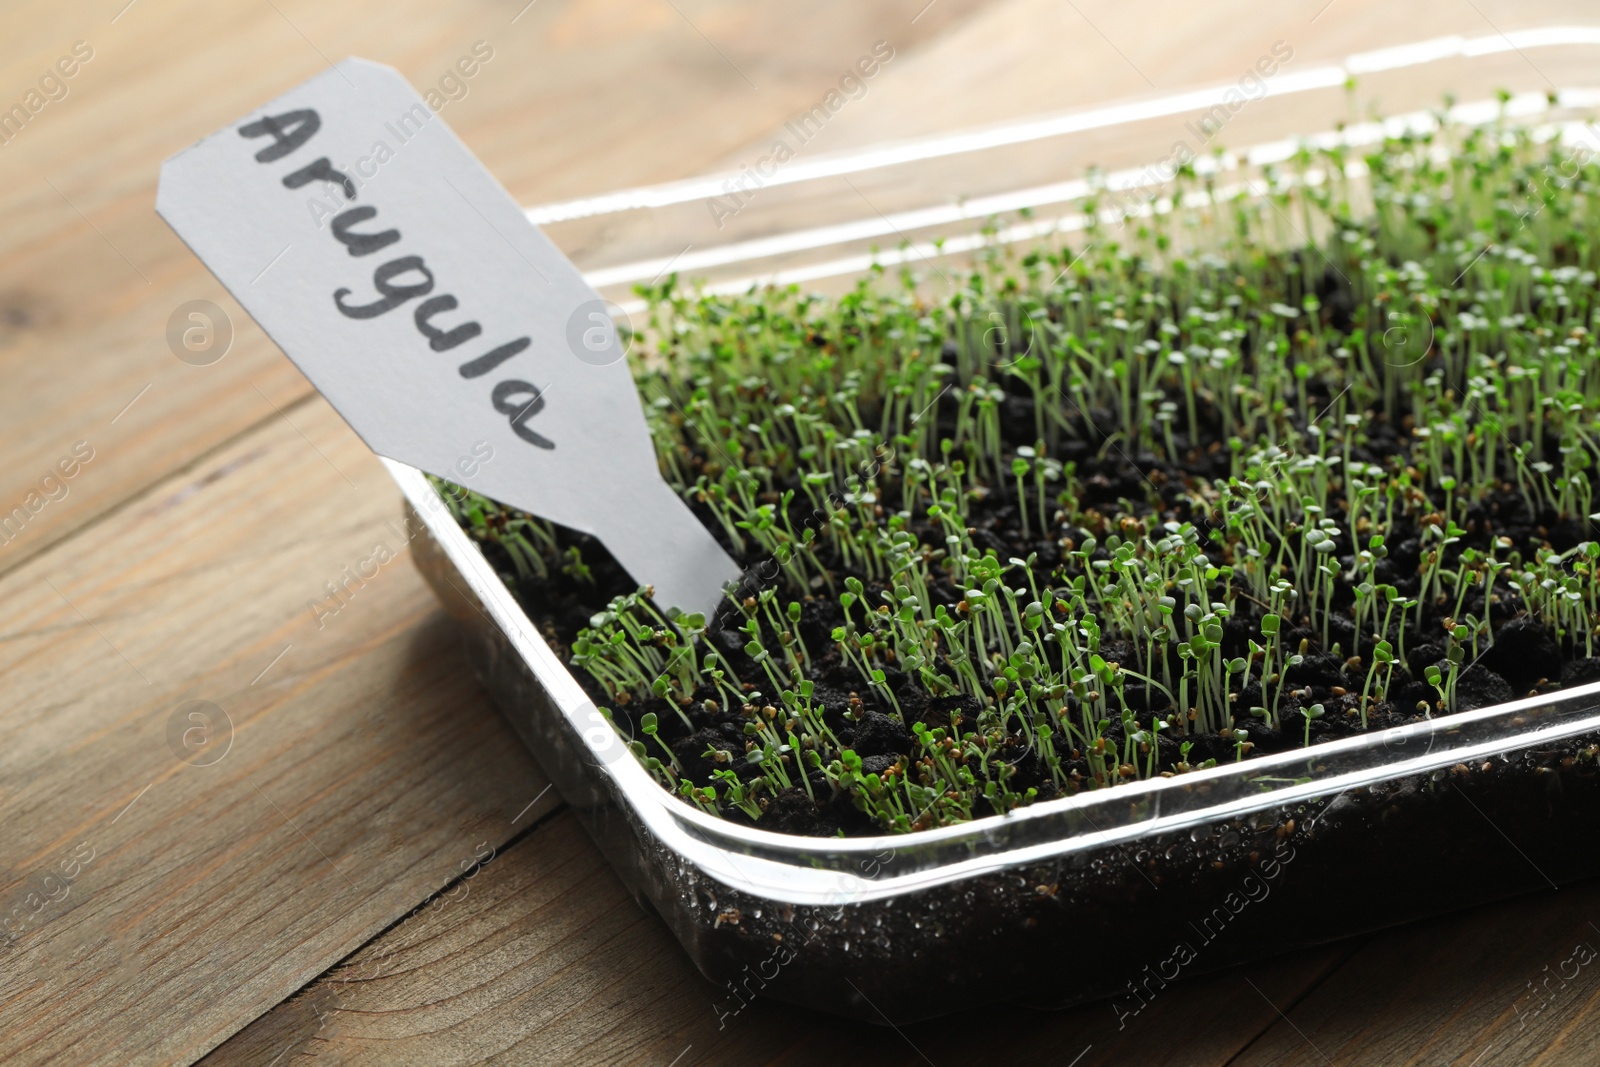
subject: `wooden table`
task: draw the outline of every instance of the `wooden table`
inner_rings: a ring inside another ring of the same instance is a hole
[[[1595,18],[1578,0],[1426,0],[1398,9],[1372,0],[1143,0],[736,3],[731,0],[467,0],[464,4],[17,0],[0,17],[0,108],[22,101],[61,57],[93,50],[0,145],[1,517],[25,509],[0,540],[0,915],[0,1060],[9,1063],[581,1062],[762,1063],[1500,1064],[1597,1062],[1600,969],[1574,964],[1600,942],[1600,886],[1583,885],[1351,941],[1170,988],[1123,1029],[1104,1003],[1054,1015],[996,1008],[896,1032],[759,1002],[718,1026],[718,990],[696,973],[660,922],[636,907],[464,669],[450,626],[403,551],[398,494],[378,463],[152,212],[160,160],[351,52],[389,63],[429,87],[480,39],[495,53],[444,116],[520,200],[535,204],[737,166],[879,38],[895,43],[896,67],[827,132],[829,151],[1236,78],[1279,38],[1309,64],[1440,33],[1484,34]],[[228,308],[236,334],[226,358],[203,367],[176,360],[164,337],[174,308],[195,298]],[[329,614],[311,608],[381,543],[401,554]],[[577,258],[623,253],[601,228]],[[79,465],[65,482],[50,476],[76,446]]]

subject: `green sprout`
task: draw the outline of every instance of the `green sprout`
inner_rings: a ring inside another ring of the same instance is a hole
[[[741,589],[709,617],[662,612],[591,539],[439,481],[446,504],[592,695],[641,731],[629,749],[686,804],[758,825],[782,811],[822,833],[908,832],[1249,757],[1352,728],[1455,712],[1462,675],[1491,651],[1508,622],[1539,628],[1567,662],[1594,655],[1600,640],[1600,517],[1594,503],[1600,440],[1600,214],[1586,207],[1600,167],[1561,141],[1503,118],[1492,128],[1401,132],[1363,150],[1306,148],[1269,178],[1271,201],[1182,196],[1121,234],[1097,217],[1082,244],[995,245],[937,272],[878,272],[836,297],[788,286],[732,295],[688,288],[671,275],[639,290],[648,307],[635,339],[637,384],[662,475],[746,569]],[[1397,707],[1424,654],[1432,700]]]

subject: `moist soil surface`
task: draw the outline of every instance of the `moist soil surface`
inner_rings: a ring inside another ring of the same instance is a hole
[[[1285,648],[1303,650],[1302,662],[1287,668],[1281,729],[1240,712],[1233,727],[1249,732],[1245,746],[1227,734],[1189,734],[1188,766],[1255,757],[1302,746],[1308,735],[1298,708],[1321,704],[1326,713],[1309,724],[1311,744],[1446,715],[1423,672],[1444,662],[1443,626],[1455,603],[1423,603],[1421,625],[1407,628],[1413,643],[1401,649],[1387,691],[1362,723],[1358,709],[1366,670],[1348,658],[1370,652],[1350,622],[1350,586],[1341,582],[1328,626],[1339,657],[1321,649],[1320,618],[1284,619]],[[1109,411],[1080,412],[1085,439],[1064,441],[1057,458],[1076,465],[1082,515],[1096,521],[1023,536],[1015,502],[998,486],[968,505],[972,541],[1003,559],[1034,557],[1033,572],[1048,583],[1068,551],[1092,537],[1100,543],[1095,558],[1105,558],[1107,534],[1141,535],[1169,522],[1194,523],[1202,532],[1220,525],[1221,516],[1196,509],[1189,488],[1228,477],[1229,456],[1216,442],[1185,446],[1183,463],[1094,444],[1115,419]],[[798,631],[816,655],[809,676],[829,727],[862,758],[862,771],[873,774],[914,759],[913,724],[948,728],[980,710],[975,696],[934,697],[909,677],[890,670],[888,680],[900,705],[898,716],[843,659],[830,634],[843,621],[837,602],[820,596],[805,600]],[[1563,646],[1546,627],[1526,616],[1515,592],[1501,585],[1486,608],[1480,586],[1466,593],[1464,611],[1490,621],[1494,638],[1458,676],[1455,712],[1475,710],[1600,679],[1600,657],[1587,658],[1573,641]],[[564,659],[578,633],[611,597],[632,592],[635,586],[599,543],[584,535],[560,530],[563,548],[577,546],[590,569],[585,579],[563,572],[512,583],[521,603]],[[661,697],[618,704],[585,671],[573,670],[598,705],[610,707],[623,735],[642,740],[637,721],[645,712],[655,712],[663,739],[694,782],[711,782],[708,749],[744,750],[746,716],[735,711],[707,712],[700,700],[718,696],[707,687],[684,709],[693,728]],[[1471,502],[1458,552],[1504,538],[1523,551],[1569,549],[1592,536],[1585,522],[1530,512],[1524,496],[1503,482],[1488,497]],[[760,828],[804,835],[864,835],[884,832],[842,793],[834,795],[820,772],[812,772],[810,793],[798,785],[766,800]],[[1396,514],[1376,577],[1410,597],[1419,591],[1422,532],[1413,516]],[[761,674],[744,652],[743,615],[726,601],[705,634],[746,679]],[[1381,412],[1368,412],[1368,439],[1353,452],[1357,460],[1390,468],[1407,453],[1403,429],[1390,426]],[[1035,789],[1040,800],[1078,791],[1058,788],[1024,740],[1015,739],[1001,754],[1016,770],[1014,789]],[[1002,423],[1011,449],[1030,444],[1034,399],[1018,386],[1008,395]],[[1246,656],[1261,615],[1240,611],[1224,628],[1223,654]],[[1130,681],[1125,695],[1144,723],[1174,711],[1163,693]],[[770,559],[747,559],[741,597],[772,584],[778,569]],[[1171,773],[1180,763],[1179,738],[1161,735],[1156,766]],[[955,611],[964,591],[946,582],[933,588],[935,602]],[[941,544],[943,532],[926,519],[909,526],[923,544]],[[1234,695],[1240,709],[1260,703],[1259,681]],[[511,575],[503,550],[491,539],[482,542],[499,570]],[[1105,659],[1136,659],[1135,650],[1107,640]],[[1334,555],[1348,568],[1355,549],[1341,533]],[[1332,401],[1331,390],[1313,381],[1313,411]],[[702,505],[695,510],[731,553],[733,547]],[[954,421],[952,402],[938,408],[941,432]],[[1065,764],[1081,781],[1089,770],[1082,759]],[[1120,745],[1125,727],[1114,723],[1106,737]],[[883,584],[868,583],[867,602],[875,603]],[[757,822],[734,808],[725,812],[733,821]],[[797,525],[809,509],[794,506]],[[1209,545],[1207,555],[1219,561],[1218,546]]]

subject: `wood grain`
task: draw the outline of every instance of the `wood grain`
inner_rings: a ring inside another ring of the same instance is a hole
[[[453,632],[409,560],[396,491],[377,462],[319,399],[302,405],[0,580],[7,615],[0,639],[9,713],[0,720],[0,819],[6,830],[0,895],[10,937],[0,975],[0,1060],[20,1061],[157,1062],[192,1059],[307,982],[443,885],[485,844],[494,848],[553,804],[542,777],[465,673]],[[213,702],[210,722],[184,710],[193,699]],[[380,544],[396,557],[372,572]],[[344,601],[326,596],[327,581],[341,586]],[[87,857],[68,873],[62,858]]]
[[[454,1062],[701,1064],[738,1063],[936,1064],[945,1067],[1006,1061],[1076,1063],[1081,1067],[1126,1063],[1164,1065],[1225,1063],[1279,1018],[1269,1005],[1241,997],[1242,973],[1188,983],[1165,992],[1124,1028],[1105,1003],[1057,1013],[1000,1007],[962,1013],[899,1031],[845,1020],[815,1018],[796,1008],[758,1001],[733,1014],[727,993],[698,974],[660,922],[637,906],[566,811],[516,842],[417,916],[403,922],[216,1050],[205,1062],[213,1067],[273,1062],[418,1065]],[[1281,998],[1299,998],[1349,953],[1334,949],[1301,954],[1241,972]]]
[[[844,111],[828,129],[829,151],[1049,114],[1105,103],[1237,82],[1278,41],[1294,50],[1285,72],[1341,61],[1347,56],[1453,34],[1476,38],[1533,26],[1591,23],[1592,10],[1565,0],[1412,0],[1401,19],[1386,0],[1234,1],[1208,4],[1128,3],[1117,0],[1076,0],[1068,5],[1045,0],[1008,0],[988,6],[960,27],[908,56],[905,65],[872,89],[872,106]],[[1536,79],[1558,53],[1542,50],[1513,58]],[[1318,107],[1306,115],[1308,126],[1328,118]],[[1169,122],[1170,138],[1182,136],[1182,119]],[[1229,145],[1245,144],[1226,129],[1222,140]]]
[[[1600,925],[1600,886],[1588,883],[1455,916],[1442,918],[1374,936],[1322,985],[1291,1010],[1238,1060],[1241,1065],[1337,1063],[1446,1064],[1456,1067],[1491,1067],[1508,1064],[1589,1064],[1600,1060]]]
[[[1194,1063],[1593,1063],[1598,971],[1571,963],[1580,944],[1600,945],[1600,889],[1574,888],[1173,987],[1123,1031],[1105,1004],[1049,1015],[1008,1008],[956,1016],[901,1034],[756,1002],[718,1028],[718,991],[699,977],[662,924],[632,902],[465,672],[449,626],[403,552],[398,496],[372,458],[151,211],[160,160],[349,52],[390,63],[426,87],[478,39],[497,54],[444,116],[521,201],[546,202],[747,163],[876,39],[893,41],[897,65],[814,146],[822,152],[1233,79],[1275,38],[1291,41],[1305,65],[1437,34],[1485,35],[1529,25],[1594,20],[1573,0],[1422,0],[1401,21],[1374,0],[1212,4],[942,0],[793,5],[727,0],[487,0],[375,3],[19,0],[0,12],[0,106],[16,101],[78,39],[95,49],[66,94],[0,147],[0,448],[0,517],[11,513],[80,440],[95,457],[0,546],[0,938],[0,1058],[9,1063],[329,1062],[958,1063]],[[672,245],[677,223],[620,217],[572,228],[560,239],[583,263],[624,262]],[[202,368],[177,361],[163,336],[174,308],[197,297],[224,307],[237,333],[226,359]],[[1583,80],[1585,56],[1558,51],[1500,57],[1507,83]],[[774,197],[750,233],[806,223],[818,199]],[[1133,162],[1146,133],[1036,165]],[[928,183],[863,184],[870,207],[918,203]],[[398,555],[336,600],[326,594],[383,543]],[[188,719],[185,701],[212,701],[228,721]],[[1266,112],[1242,114],[1228,137],[1247,138]]]
[[[96,461],[68,486],[70,491],[0,534],[0,571],[11,568],[137,493],[308,395],[310,387],[152,211],[161,160],[325,68],[327,58],[355,53],[394,65],[418,87],[434,87],[476,40],[486,42],[495,55],[441,113],[513,195],[529,203],[695,173],[825,91],[866,42],[916,13],[912,0],[871,7],[828,0],[799,17],[779,3],[683,2],[629,0],[520,2],[319,4],[295,0],[239,6],[187,0],[138,0],[112,22],[118,5],[32,1],[0,11],[0,90],[19,98],[79,40],[94,52],[68,82],[66,98],[48,103],[14,138],[0,145],[0,215],[8,220],[0,241],[0,425],[5,428],[6,463],[0,465],[0,517],[13,513],[80,439],[96,448]],[[179,362],[165,341],[169,319],[182,302],[211,300],[230,317],[236,340],[224,359],[204,368]],[[960,20],[975,0],[943,0],[902,37],[911,45]]]

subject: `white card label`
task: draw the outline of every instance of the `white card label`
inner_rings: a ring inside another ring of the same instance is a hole
[[[475,489],[493,499],[596,536],[637,581],[654,585],[659,603],[709,614],[740,570],[661,477],[636,389],[603,300],[396,70],[351,57],[167,161],[162,169],[156,209],[375,452]],[[479,462],[488,443],[493,460]]]

